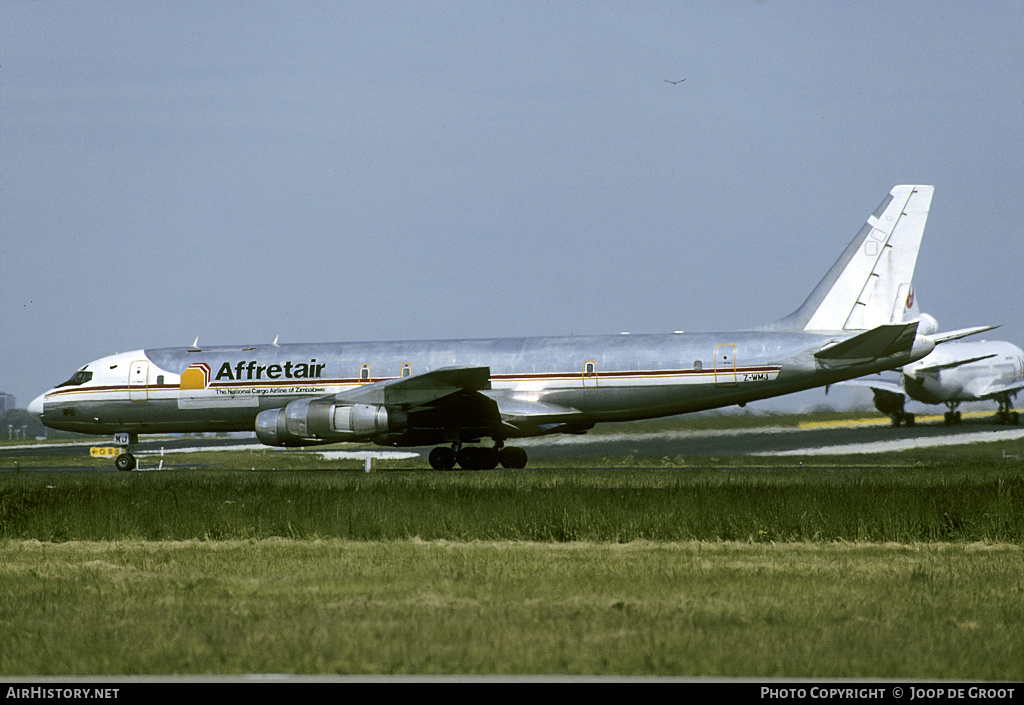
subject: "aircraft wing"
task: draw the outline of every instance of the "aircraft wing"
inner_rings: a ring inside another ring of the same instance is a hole
[[[357,404],[370,404],[409,407],[422,406],[459,392],[467,391],[474,392],[490,389],[490,367],[449,367],[407,377],[387,380],[365,385],[349,391],[340,393],[334,397],[337,402]]]
[[[995,353],[986,355],[962,359],[945,363],[918,367],[913,370],[913,376],[932,374],[940,371],[957,367],[982,360],[998,356]]]
[[[885,324],[859,334],[853,337],[826,347],[813,354],[823,366],[833,369],[860,364],[880,358],[911,350],[915,341],[918,321],[902,324]]]
[[[998,385],[994,384],[986,387],[978,394],[978,399],[996,399],[1013,397],[1024,388],[1024,384],[1018,383],[1008,385]]]
[[[421,422],[419,430],[427,433],[412,440],[428,437],[432,443],[444,429],[444,418],[455,416],[459,423],[459,430],[469,436],[486,435],[501,423],[496,402],[482,393],[491,388],[489,367],[452,367],[363,385],[333,395],[298,398],[285,406],[263,410],[256,416],[256,436],[267,445],[310,445],[348,440],[369,440],[385,438],[405,429],[409,418],[416,415]]]
[[[334,403],[383,405],[391,407],[400,407],[410,413],[436,408],[461,409],[473,414],[493,417],[495,421],[499,420],[508,437],[529,436],[551,433],[581,433],[593,427],[593,423],[572,422],[567,419],[579,413],[576,409],[537,401],[503,397],[492,399],[480,393],[491,389],[489,367],[449,367],[403,378],[386,380],[341,393],[333,397]]]
[[[903,395],[904,391],[902,385],[898,380],[888,379],[873,375],[869,377],[863,377],[837,382],[834,386],[855,387],[869,388],[874,391],[888,392]]]

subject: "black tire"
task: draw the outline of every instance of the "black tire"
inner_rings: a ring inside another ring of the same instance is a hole
[[[120,471],[132,471],[136,466],[136,461],[133,455],[127,452],[125,452],[118,455],[115,459],[115,467]]]
[[[528,459],[527,453],[524,449],[517,447],[505,447],[499,453],[499,462],[504,468],[511,469],[522,469],[526,467]]]
[[[456,461],[456,454],[451,448],[441,447],[436,447],[429,452],[428,459],[431,467],[436,470],[450,470],[454,468]]]

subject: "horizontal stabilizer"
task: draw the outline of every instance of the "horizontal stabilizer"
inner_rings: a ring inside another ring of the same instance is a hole
[[[459,368],[458,367],[442,368],[421,374],[373,383],[336,395],[338,402],[411,406],[426,404],[460,391],[477,391],[490,389],[490,367]]]
[[[987,331],[1000,327],[997,325],[995,326],[981,326],[956,330],[928,335],[928,339],[935,343],[936,345],[947,342],[960,339],[968,336]]]
[[[814,357],[829,367],[844,366],[858,364],[911,350],[915,341],[918,322],[914,321],[906,324],[889,324],[880,326],[825,348],[815,353]]]

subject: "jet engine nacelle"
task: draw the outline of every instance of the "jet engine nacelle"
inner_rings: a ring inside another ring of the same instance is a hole
[[[338,404],[329,399],[298,399],[281,408],[266,410],[257,415],[255,429],[257,437],[263,444],[275,446],[297,446],[348,441],[372,440],[383,435],[404,429],[406,425],[406,413],[400,410],[391,410],[379,405],[353,404]]]
[[[936,318],[926,313],[922,313],[919,317],[918,334],[931,335],[938,332],[938,323]]]

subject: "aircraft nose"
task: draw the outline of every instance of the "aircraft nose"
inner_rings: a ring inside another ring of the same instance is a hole
[[[44,409],[45,395],[40,394],[27,406],[27,411],[38,419],[42,416]]]

